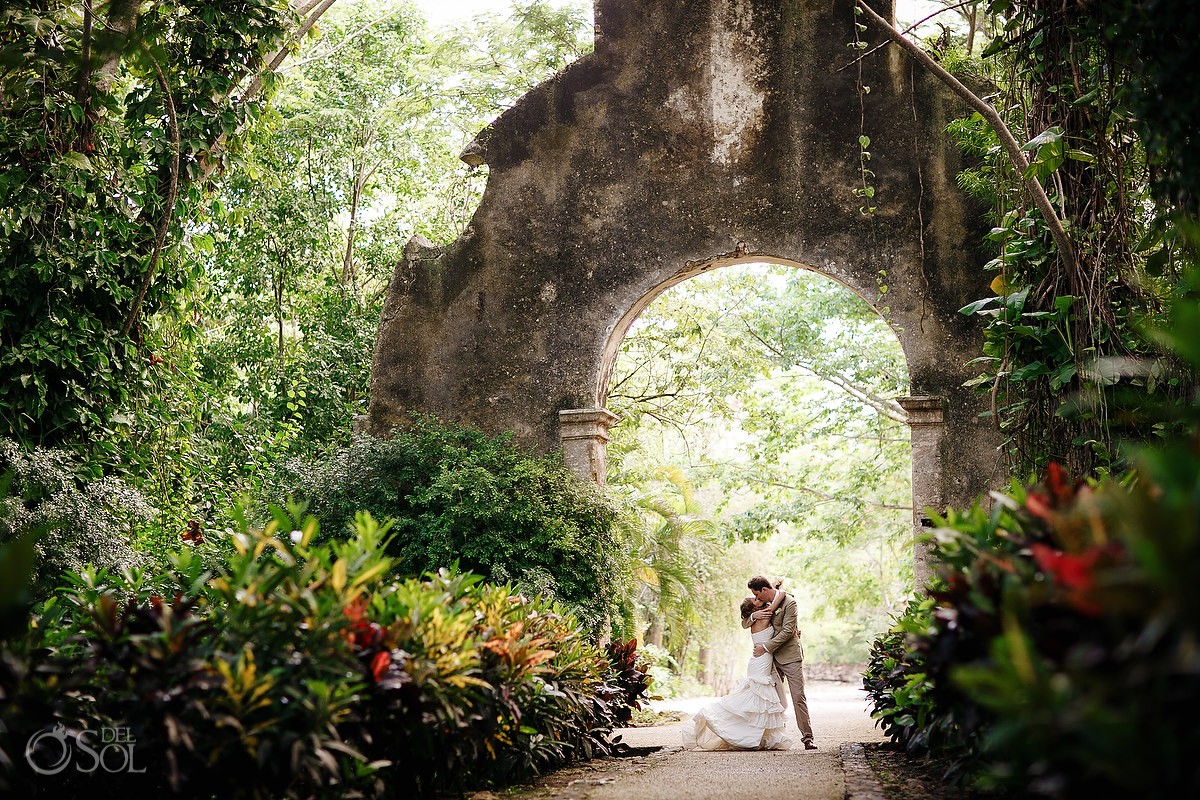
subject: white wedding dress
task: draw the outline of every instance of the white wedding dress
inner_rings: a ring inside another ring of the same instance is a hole
[[[746,677],[733,692],[707,705],[694,715],[692,726],[683,732],[684,748],[709,750],[750,749],[789,749],[792,743],[785,735],[785,710],[776,687],[777,677],[773,668],[773,659],[770,653],[750,659]],[[773,633],[772,627],[751,635],[755,646],[768,640]]]

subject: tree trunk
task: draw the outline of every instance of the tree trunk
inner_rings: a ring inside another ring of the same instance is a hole
[[[653,645],[661,648],[663,645],[664,628],[662,616],[655,614],[651,619],[645,634],[644,641],[646,645]]]
[[[115,75],[124,54],[126,40],[130,37],[135,29],[140,5],[139,0],[111,0],[102,26],[106,34],[104,49],[90,48],[87,59],[90,63],[93,57],[101,59],[94,71],[95,79],[98,83],[105,84]],[[90,80],[91,64],[85,62],[82,66],[81,82],[85,84]]]
[[[709,685],[711,680],[712,656],[711,648],[706,644],[701,644],[698,649],[698,666],[696,675],[699,682],[704,685]]]
[[[358,212],[362,196],[366,185],[376,170],[378,165],[368,168],[369,148],[374,140],[374,129],[369,127],[363,134],[361,158],[355,165],[351,201],[350,218],[347,233],[340,282],[344,285],[353,285],[356,277],[354,263],[354,247],[358,224]]]
[[[973,5],[967,17],[969,27],[966,47],[968,56],[972,54],[977,31],[979,9],[977,5]]]

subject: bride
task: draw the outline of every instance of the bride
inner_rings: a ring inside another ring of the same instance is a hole
[[[768,653],[750,659],[746,677],[733,692],[705,706],[694,716],[692,728],[683,732],[684,748],[709,750],[744,749],[789,749],[792,743],[785,735],[785,710],[777,690],[778,679],[774,671],[772,654]],[[753,645],[761,643],[773,636],[770,617],[786,595],[779,590],[770,605],[765,607],[753,597],[746,598],[741,605],[742,621],[749,619]]]

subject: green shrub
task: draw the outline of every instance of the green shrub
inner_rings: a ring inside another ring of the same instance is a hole
[[[1072,798],[1128,793],[1132,796],[1174,797],[1200,794],[1200,763],[1193,757],[1200,743],[1200,592],[1200,320],[1200,303],[1190,286],[1200,285],[1200,272],[1192,270],[1170,312],[1171,327],[1149,333],[1166,351],[1164,359],[1141,367],[1145,380],[1170,380],[1180,399],[1163,404],[1144,403],[1131,420],[1163,434],[1161,446],[1130,448],[1136,470],[1121,481],[1110,476],[1094,484],[1073,481],[1058,464],[1050,464],[1041,484],[1026,488],[1018,484],[965,511],[949,511],[934,534],[933,554],[940,576],[927,601],[911,606],[895,629],[877,640],[864,681],[872,699],[873,713],[892,739],[951,758],[956,768],[982,785],[1015,789],[1024,795]]]
[[[193,796],[422,796],[511,781],[609,749],[610,730],[637,696],[627,692],[610,660],[562,605],[483,583],[477,575],[447,572],[391,583],[386,533],[368,514],[358,516],[353,537],[319,543],[317,522],[278,510],[266,530],[236,534],[227,559],[211,572],[212,554],[187,549],[167,575],[87,569],[60,595],[41,604],[29,629],[0,651],[0,696],[6,708],[0,744],[0,776],[11,788],[110,796],[162,791]],[[38,735],[34,764],[54,765],[72,742],[117,729],[136,745],[131,763],[145,773],[65,770],[53,776],[31,774],[23,756],[26,742]]]
[[[67,572],[82,570],[87,563],[110,569],[145,563],[145,557],[134,548],[138,527],[151,518],[152,510],[143,495],[115,478],[86,481],[74,457],[66,450],[39,447],[27,452],[10,440],[0,438],[0,475],[8,475],[8,483],[0,493],[0,544],[28,537],[34,538],[36,557],[34,594],[39,597],[48,595]]]
[[[1192,756],[1200,741],[1195,721],[1200,711],[1200,607],[1200,440],[1141,454],[1141,474],[1130,487],[1109,479],[1094,487],[1073,483],[1053,464],[1043,484],[995,496],[991,510],[978,506],[940,521],[935,548],[943,579],[928,603],[911,609],[904,624],[877,642],[868,679],[876,716],[893,739],[954,757],[981,785],[1016,789],[1035,796],[1080,797],[1121,790],[1140,796],[1191,796],[1200,790],[1200,768]]]
[[[570,604],[585,624],[599,627],[613,616],[619,594],[619,559],[612,507],[595,488],[577,479],[553,458],[534,456],[515,447],[509,437],[491,438],[477,431],[439,424],[423,417],[388,440],[362,436],[321,462],[291,464],[295,484],[286,488],[305,500],[314,514],[322,519],[328,535],[344,536],[358,509],[391,521],[395,535],[388,550],[401,574],[417,575],[456,563],[497,583],[515,581],[525,592],[545,594]]]
[[[863,677],[863,686],[873,710],[872,717],[891,740],[904,746],[909,753],[920,754],[933,749],[948,749],[957,729],[946,715],[938,716],[932,695],[933,685],[926,673],[922,654],[908,648],[911,637],[928,634],[934,602],[929,598],[918,597],[909,601],[904,612],[895,618],[893,626],[873,642]]]

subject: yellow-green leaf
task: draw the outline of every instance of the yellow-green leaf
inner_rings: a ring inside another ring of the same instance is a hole
[[[344,558],[339,558],[333,566],[331,580],[332,586],[335,592],[341,594],[345,588],[347,579],[348,566]]]

